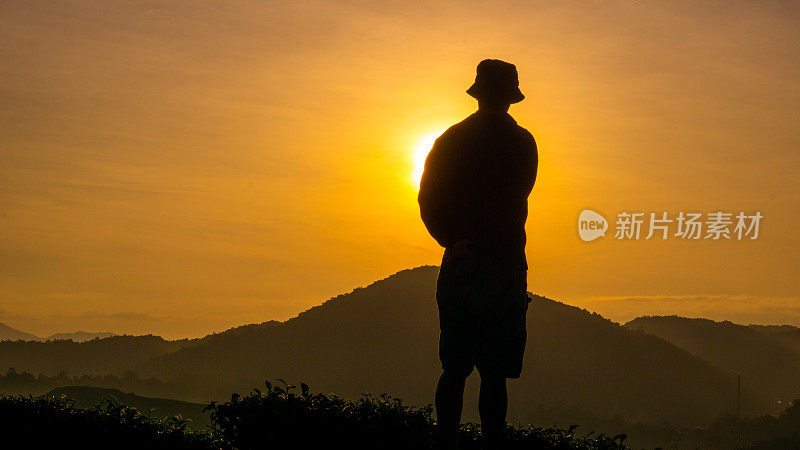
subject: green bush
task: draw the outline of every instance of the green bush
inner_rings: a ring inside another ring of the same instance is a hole
[[[209,404],[214,433],[229,446],[242,450],[269,448],[319,449],[332,447],[354,449],[434,449],[435,424],[432,418],[432,407],[417,408],[401,404],[401,400],[385,395],[377,396],[365,395],[357,400],[345,400],[334,395],[312,394],[304,383],[299,389],[280,380],[279,386],[267,382],[265,392],[255,389],[246,396],[234,394],[229,402]],[[507,426],[508,449],[625,449],[624,435],[614,436],[579,437],[574,434],[575,427],[565,429],[526,427],[522,428]],[[479,424],[468,423],[462,426],[459,434],[460,448],[467,450],[480,448]]]
[[[234,394],[229,402],[213,402],[206,407],[213,425],[202,431],[192,431],[187,428],[188,421],[179,416],[163,419],[149,417],[132,408],[110,399],[90,409],[79,409],[66,397],[0,396],[0,432],[4,436],[15,436],[27,448],[138,449],[219,450],[289,449],[293,450],[339,448],[358,450],[433,449],[435,427],[431,406],[420,408],[404,405],[401,400],[386,395],[374,396],[365,394],[359,400],[346,400],[331,394],[311,394],[307,385],[301,383],[300,390],[280,380],[279,384],[266,383],[266,391],[255,389],[245,396]],[[567,429],[510,426],[506,427],[509,450],[526,449],[622,450],[627,448],[624,444],[625,436],[576,436],[574,427]],[[459,433],[460,449],[471,450],[480,448],[480,425],[469,423],[462,425]]]
[[[0,401],[0,428],[2,436],[15,437],[22,445],[17,448],[66,448],[101,449],[167,449],[186,450],[219,448],[213,441],[212,433],[189,432],[186,427],[187,421],[178,416],[163,420],[146,416],[136,410],[109,400],[89,409],[76,408],[70,399],[63,397],[1,396]]]

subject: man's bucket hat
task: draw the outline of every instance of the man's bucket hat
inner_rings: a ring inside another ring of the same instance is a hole
[[[479,100],[497,100],[512,103],[516,103],[522,101],[525,97],[521,92],[519,88],[518,74],[515,65],[500,60],[492,59],[485,59],[478,64],[476,78],[474,83],[466,92],[473,97]]]

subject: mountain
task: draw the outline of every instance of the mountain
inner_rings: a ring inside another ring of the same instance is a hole
[[[789,348],[800,354],[800,328],[788,325],[749,325],[748,327],[774,338],[788,348]]]
[[[166,340],[158,336],[148,335],[144,336],[116,335],[109,333],[88,333],[80,331],[75,333],[61,333],[33,340],[0,342],[0,372],[11,367],[36,374],[40,373],[51,376],[63,371],[73,375],[101,375],[114,374],[119,375],[138,364],[155,356],[172,352],[182,348],[216,341],[247,332],[273,327],[280,322],[270,321],[257,324],[251,324],[232,328],[197,339]]]
[[[86,386],[64,386],[52,390],[43,395],[51,397],[66,397],[75,401],[74,406],[81,408],[90,408],[103,402],[109,400],[115,401],[123,405],[135,408],[144,414],[154,417],[165,418],[180,414],[183,418],[191,420],[190,427],[197,429],[210,424],[210,417],[202,411],[206,405],[169,399],[146,397],[124,392],[116,389],[108,389]]]
[[[56,333],[40,340],[44,341],[57,340],[71,340],[75,342],[83,342],[95,339],[101,339],[114,336],[116,335],[114,333],[106,332],[101,332],[93,333],[81,331],[75,331],[77,332],[65,333]]]
[[[8,340],[12,341],[21,340],[29,341],[36,340],[40,339],[40,338],[32,334],[27,333],[17,330],[6,325],[0,322],[0,341],[4,341]]]
[[[55,375],[62,370],[74,375],[94,375],[119,374],[136,364],[158,355],[175,351],[190,344],[187,340],[179,341],[169,341],[157,336],[130,336],[125,335],[80,342],[69,340],[58,340],[46,342],[32,341],[0,341],[0,369],[4,370],[11,367],[37,374]]]
[[[265,379],[284,378],[293,383],[306,382],[316,391],[336,393],[346,397],[358,397],[362,392],[389,393],[421,406],[431,402],[440,367],[437,357],[438,317],[434,295],[438,267],[426,266],[404,271],[332,299],[285,322],[245,329],[151,358],[135,367],[140,374],[168,379],[184,372],[217,381],[217,389],[206,397],[220,399],[232,391],[261,386]],[[511,381],[509,417],[525,422],[565,423],[583,413],[605,417],[622,416],[632,421],[705,424],[722,412],[732,411],[735,403],[735,378],[698,357],[655,336],[623,327],[596,314],[534,295],[528,314],[529,339],[522,379]],[[467,399],[475,399],[476,377],[471,378]],[[474,410],[474,401],[467,400],[466,411]]]
[[[787,328],[739,325],[728,321],[719,322],[707,319],[672,316],[648,316],[635,319],[627,323],[624,327],[643,331],[666,340],[719,367],[732,373],[741,375],[743,386],[759,391],[772,400],[790,401],[800,396],[800,354],[797,350],[796,341],[796,330],[792,327]],[[795,341],[795,348],[790,346]]]
[[[12,328],[0,322],[0,341],[8,340],[13,341],[21,340],[24,341],[41,341],[64,340],[71,340],[77,342],[82,342],[92,340],[96,338],[105,338],[115,336],[115,333],[105,332],[93,333],[80,331],[69,333],[56,333],[44,338],[28,333],[23,332]]]
[[[256,324],[249,324],[230,328],[222,332],[214,333],[205,336],[199,339],[195,339],[189,340],[189,343],[193,345],[211,342],[221,339],[225,339],[245,333],[250,333],[255,331],[274,327],[280,324],[280,321],[272,320]]]

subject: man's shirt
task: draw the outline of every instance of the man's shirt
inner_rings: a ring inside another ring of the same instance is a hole
[[[525,253],[526,236],[524,227],[527,217],[527,200],[536,179],[538,156],[535,140],[529,132],[518,125],[510,115],[500,111],[479,110],[461,122],[451,127],[436,140],[426,160],[418,197],[422,219],[430,233],[442,247],[448,247],[461,239],[471,239],[476,256],[491,259],[501,264],[527,269]]]

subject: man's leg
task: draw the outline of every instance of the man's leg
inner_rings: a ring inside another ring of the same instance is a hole
[[[484,438],[490,449],[499,448],[503,439],[508,400],[506,386],[506,378],[502,376],[481,374],[481,380],[479,400],[479,410]]]
[[[460,424],[463,405],[463,399],[466,377],[462,375],[449,373],[444,370],[438,382],[435,395],[435,404],[437,419],[439,438],[443,448],[455,448],[458,425]]]

